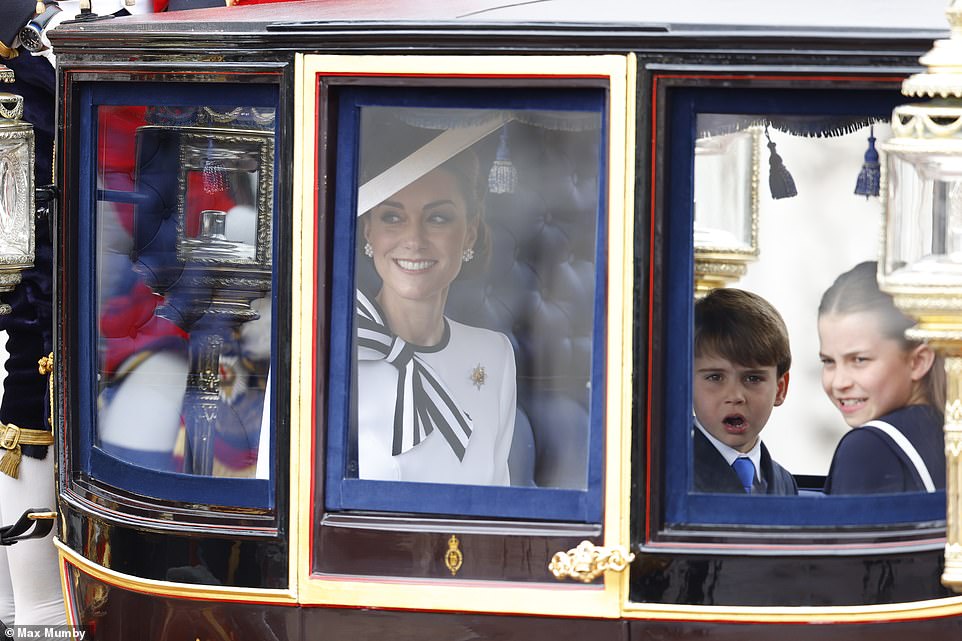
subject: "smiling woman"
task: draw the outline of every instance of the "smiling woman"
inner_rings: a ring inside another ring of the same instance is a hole
[[[473,192],[462,191],[454,169],[444,166],[432,171],[387,199],[362,217],[365,254],[372,258],[376,270],[383,282],[376,298],[387,316],[390,327],[406,341],[425,346],[437,345],[443,333],[442,316],[449,286],[458,275],[462,265],[474,258],[474,245],[478,237],[479,205]]]
[[[390,171],[407,173],[414,180],[360,216],[359,225],[365,241],[363,255],[371,260],[380,282],[372,298],[358,289],[358,426],[357,451],[359,478],[366,479],[485,485],[509,485],[508,459],[515,425],[516,385],[514,351],[504,334],[459,323],[443,316],[450,286],[465,265],[476,259],[476,248],[483,228],[479,164],[472,152],[464,150],[421,176],[403,160]],[[393,403],[385,402],[385,390],[395,390]]]

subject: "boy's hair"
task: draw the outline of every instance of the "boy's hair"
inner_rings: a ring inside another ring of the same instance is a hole
[[[788,371],[791,364],[791,354],[787,328],[781,316],[773,306],[758,294],[735,288],[719,288],[712,291],[694,304],[694,356],[716,355],[743,366],[775,366],[779,377]]]

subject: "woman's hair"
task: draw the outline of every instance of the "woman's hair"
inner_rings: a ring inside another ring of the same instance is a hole
[[[819,317],[829,314],[846,314],[864,312],[873,314],[878,320],[879,326],[884,336],[900,342],[904,350],[908,351],[920,345],[921,341],[910,340],[905,337],[905,330],[913,326],[915,321],[900,311],[895,305],[892,297],[879,289],[877,279],[877,262],[867,261],[859,264],[839,276],[823,295],[818,310]],[[937,354],[932,366],[921,382],[921,389],[928,403],[942,414],[945,406],[945,375],[942,357]]]
[[[487,190],[486,178],[482,174],[477,154],[471,148],[459,153],[436,168],[447,172],[453,176],[465,202],[468,222],[477,222],[477,237],[473,246],[474,258],[469,262],[463,264],[457,278],[472,276],[485,270],[489,262],[491,250],[490,232],[485,221],[484,210],[484,197]],[[362,246],[364,242],[363,234],[358,233],[358,247]],[[362,182],[368,175],[372,172],[361,170]],[[365,212],[358,220],[359,230],[364,216],[369,216],[369,212]]]
[[[474,275],[483,271],[487,268],[491,253],[490,234],[485,218],[484,211],[485,207],[484,198],[487,191],[487,182],[481,171],[479,158],[475,152],[469,149],[454,156],[438,167],[454,176],[466,204],[468,222],[477,221],[477,237],[473,246],[474,256],[472,262],[464,263],[458,277]]]

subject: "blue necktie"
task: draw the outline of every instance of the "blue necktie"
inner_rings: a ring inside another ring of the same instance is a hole
[[[746,457],[739,457],[731,464],[738,477],[746,493],[751,493],[754,482],[755,474],[755,469],[754,465],[750,459]]]

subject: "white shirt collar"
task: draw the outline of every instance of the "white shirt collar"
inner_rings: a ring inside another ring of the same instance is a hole
[[[759,479],[761,443],[761,438],[757,439],[755,444],[751,450],[747,453],[743,453],[738,451],[717,439],[706,430],[701,424],[695,416],[694,421],[696,426],[707,438],[725,459],[729,466],[738,458],[747,456],[752,462],[755,468],[756,474],[756,479]]]

